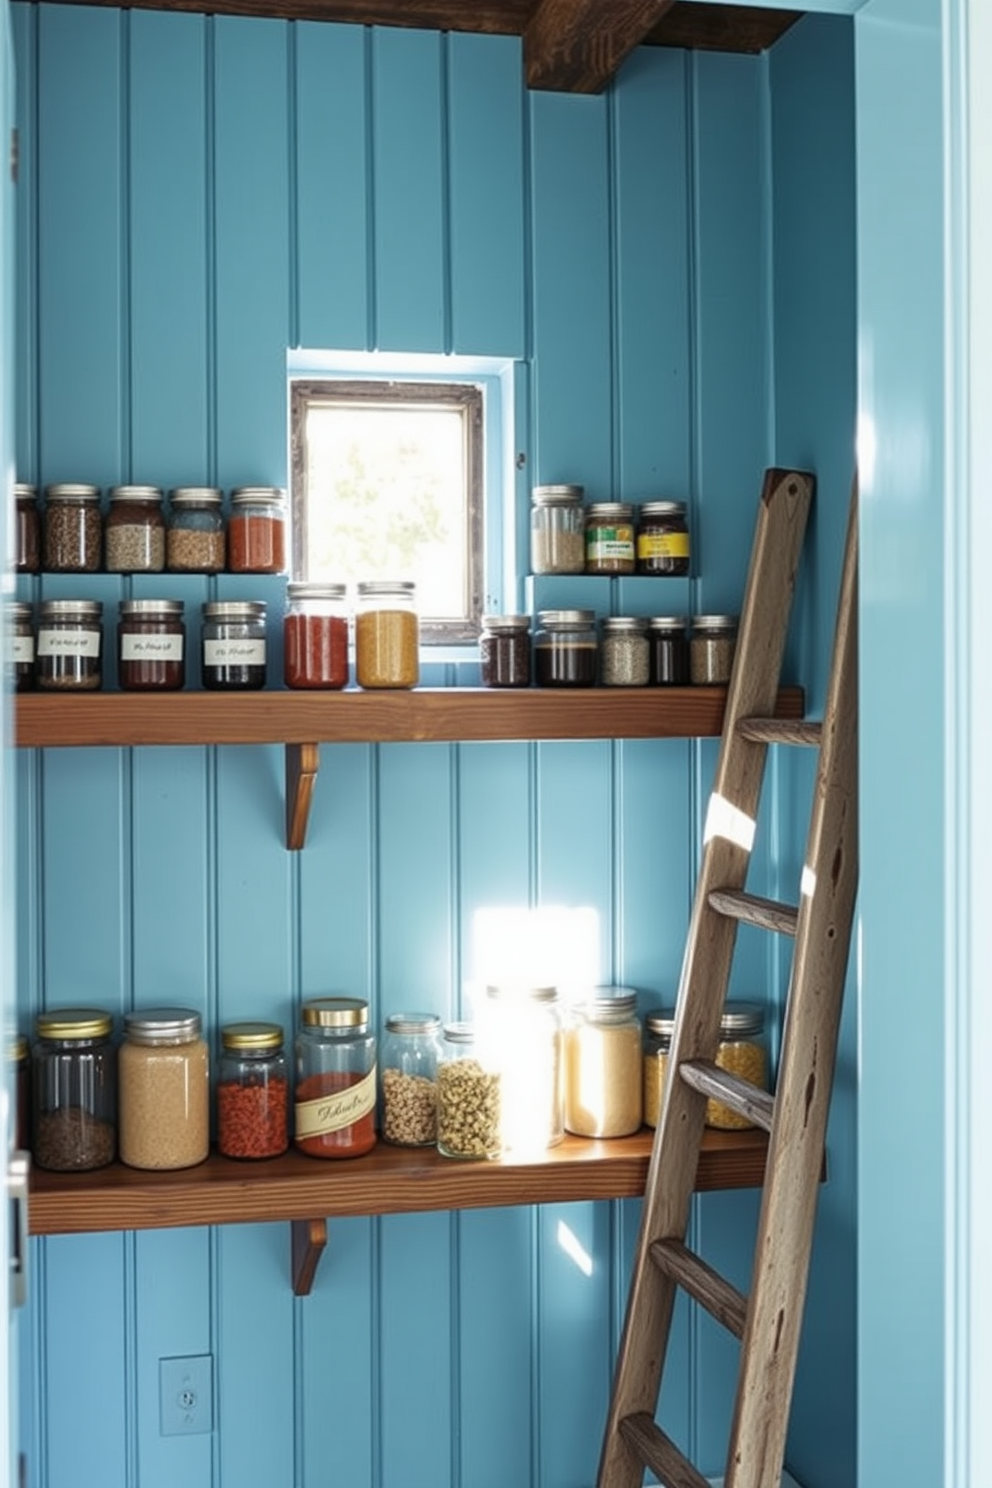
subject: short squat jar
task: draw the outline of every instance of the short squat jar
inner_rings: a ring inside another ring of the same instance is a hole
[[[202,686],[207,690],[246,690],[259,689],[265,687],[267,663],[266,642],[266,605],[264,601],[210,601],[203,605],[202,646]]]
[[[55,1171],[82,1171],[102,1167],[113,1161],[116,1151],[117,1080],[116,1075],[117,1054],[112,1041],[112,1018],[109,1012],[94,1008],[74,1007],[48,1011],[37,1015],[32,1053],[32,1156],[37,1166]]]
[[[633,521],[633,506],[628,503],[596,503],[589,506],[586,518],[585,537],[585,568],[588,573],[606,575],[629,575],[635,573],[635,529]]]
[[[502,1150],[502,1084],[499,1072],[481,1056],[474,1026],[468,1022],[456,1021],[444,1024],[441,1057],[437,1074],[437,1144],[439,1153],[444,1157],[466,1160],[491,1160],[499,1157]]]
[[[185,639],[184,602],[177,600],[123,600],[119,607],[118,634],[118,681],[122,690],[141,691],[168,691],[182,689],[185,681]]]
[[[237,1022],[223,1026],[216,1091],[217,1142],[220,1155],[236,1159],[255,1160],[276,1156],[286,1151],[289,1143],[289,1081],[283,1029],[279,1024],[267,1022]]]
[[[162,1007],[125,1014],[124,1037],[119,1053],[119,1153],[122,1162],[134,1168],[160,1170],[189,1168],[205,1160],[209,1152],[209,1056],[198,1012],[182,1007]]]
[[[232,492],[227,535],[228,565],[231,572],[277,574],[285,572],[287,564],[285,493],[280,487],[241,487]]]
[[[636,573],[649,576],[681,576],[690,573],[690,540],[685,503],[670,501],[644,502],[639,508],[636,539]]]
[[[356,1157],[368,1152],[376,1143],[375,1115],[377,1090],[376,1039],[368,1024],[368,1003],[362,998],[329,996],[310,999],[303,1003],[295,1050],[296,1078],[294,1118],[296,1147],[314,1157],[333,1159]]]
[[[607,1138],[628,1135],[638,1130],[642,1121],[642,1034],[636,1010],[636,992],[622,988],[601,988],[575,1009],[565,1031],[565,1126],[568,1131],[582,1136]]]
[[[41,555],[41,530],[40,515],[37,503],[37,489],[33,484],[17,483],[15,489],[14,567],[18,573],[35,573],[40,569]]]
[[[102,566],[103,524],[100,507],[100,487],[77,483],[62,483],[46,486],[42,528],[42,568],[49,572],[98,572]]]
[[[382,1109],[381,1135],[389,1143],[406,1146],[426,1146],[435,1144],[437,1133],[436,1110],[436,1083],[441,1044],[441,1018],[435,1014],[416,1012],[391,1014],[387,1019],[380,1052]]]
[[[6,619],[4,634],[4,675],[8,688],[17,693],[32,690],[35,685],[35,644],[32,606],[28,603],[14,601],[5,607]]]
[[[107,514],[104,525],[104,563],[108,572],[161,572],[165,566],[166,539],[161,490],[155,487],[130,485],[113,487],[109,493]]]
[[[682,686],[690,683],[690,658],[686,616],[653,616],[648,619],[647,634],[649,649],[649,684],[659,686]]]
[[[40,604],[36,651],[36,677],[38,689],[46,691],[96,690],[100,688],[102,679],[102,603],[97,600],[45,600]]]
[[[692,684],[724,685],[730,683],[736,647],[738,619],[732,615],[703,615],[693,619],[690,642],[690,671]]]
[[[639,617],[607,617],[601,622],[600,679],[604,686],[646,686],[649,680],[650,658],[646,619]]]
[[[530,619],[528,615],[505,614],[483,616],[480,643],[481,682],[484,687],[528,687],[531,681],[531,652]]]
[[[166,535],[166,565],[169,571],[180,573],[218,573],[224,571],[226,560],[226,531],[222,505],[223,492],[215,487],[178,487],[170,491],[170,510]]]
[[[345,585],[338,583],[323,584],[296,582],[287,584],[287,597],[283,626],[284,648],[284,677],[287,688],[339,690],[347,685],[349,671],[348,652],[348,617]]]
[[[361,581],[357,587],[355,623],[355,663],[357,685],[369,689],[414,687],[419,679],[419,622],[416,604],[416,591],[413,581]]]
[[[551,687],[586,687],[595,685],[598,671],[598,642],[595,627],[595,616],[593,610],[555,610],[539,612],[533,650],[535,679],[538,686]]]
[[[583,504],[584,488],[579,484],[538,485],[533,488],[530,524],[530,549],[531,571],[535,575],[583,573],[585,566],[585,509]]]

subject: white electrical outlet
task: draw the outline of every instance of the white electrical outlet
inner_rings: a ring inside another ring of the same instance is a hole
[[[163,1358],[159,1361],[160,1385],[160,1434],[165,1435],[207,1433],[212,1431],[212,1396],[213,1392],[212,1371],[212,1355]]]

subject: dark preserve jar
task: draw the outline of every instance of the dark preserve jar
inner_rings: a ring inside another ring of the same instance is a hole
[[[348,682],[348,625],[344,584],[297,582],[287,584],[287,600],[284,621],[284,673],[286,685],[291,688],[342,689]]]
[[[648,621],[649,663],[649,684],[679,686],[688,685],[690,680],[689,640],[687,634],[687,616],[652,616]]]
[[[6,681],[14,692],[30,691],[35,686],[35,644],[32,617],[32,607],[29,603],[15,601],[6,606],[6,622],[4,638],[4,673]]]
[[[42,541],[42,567],[48,572],[99,572],[102,556],[102,519],[100,509],[100,489],[92,484],[62,483],[46,486]]]
[[[241,1159],[263,1159],[286,1152],[288,1144],[288,1081],[283,1029],[280,1025],[266,1022],[242,1022],[227,1025],[222,1029],[221,1040],[222,1045],[216,1094],[218,1151],[224,1156]]]
[[[202,636],[202,686],[209,690],[250,690],[264,687],[266,679],[266,605],[264,601],[215,601],[204,604]]]
[[[595,685],[598,669],[598,647],[593,610],[576,610],[539,611],[534,647],[535,680],[538,686],[586,687]]]
[[[531,681],[530,617],[526,615],[490,615],[483,617],[480,645],[481,679],[485,687],[528,687]]]
[[[40,605],[36,653],[36,679],[39,690],[97,690],[102,682],[102,603],[97,600],[45,600]]]
[[[690,565],[690,540],[684,503],[668,501],[644,502],[639,509],[636,543],[636,570],[639,575],[678,576],[689,574]]]
[[[14,567],[17,572],[36,573],[40,567],[40,516],[37,504],[37,492],[34,484],[18,483],[15,487]]]
[[[37,1166],[56,1171],[81,1171],[102,1167],[113,1161],[116,1151],[116,1112],[117,1104],[116,1051],[111,1039],[112,1017],[107,1011],[75,1006],[38,1014],[32,1057],[32,1155]]]
[[[176,690],[183,687],[185,680],[185,640],[184,605],[181,600],[122,600],[119,609],[118,636],[118,680],[122,690]]]

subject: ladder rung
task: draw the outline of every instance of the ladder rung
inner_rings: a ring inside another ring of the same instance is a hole
[[[713,1062],[705,1060],[682,1061],[678,1070],[683,1081],[696,1091],[724,1104],[737,1114],[770,1133],[774,1111],[774,1097],[750,1082]]]
[[[647,1413],[637,1413],[619,1419],[619,1432],[641,1461],[649,1468],[666,1488],[711,1488],[708,1480],[703,1477]]]
[[[747,1302],[745,1296],[698,1256],[676,1239],[661,1239],[651,1243],[649,1250],[656,1265],[703,1306],[719,1322],[739,1339],[743,1338]]]
[[[822,725],[821,721],[791,720],[768,718],[747,717],[737,720],[737,732],[739,736],[750,741],[771,744],[777,743],[819,747],[822,742]]]
[[[719,913],[746,923],[783,934],[795,936],[799,911],[793,906],[738,890],[726,889],[711,890],[708,896],[709,906]]]

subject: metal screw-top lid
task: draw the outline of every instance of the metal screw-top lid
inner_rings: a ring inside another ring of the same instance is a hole
[[[15,483],[15,498],[19,501],[25,500],[34,501],[37,495],[37,489],[35,485],[30,483]]]
[[[553,630],[565,630],[588,629],[594,624],[595,611],[586,609],[541,610],[538,614],[538,623],[543,628]]]
[[[170,500],[173,506],[217,507],[221,504],[223,497],[222,491],[215,487],[183,487],[170,490]]]
[[[189,1042],[199,1037],[201,1029],[201,1015],[193,1009],[166,1006],[129,1012],[124,1017],[124,1035],[134,1043],[146,1045]]]
[[[122,485],[111,488],[108,498],[111,503],[118,503],[135,502],[152,504],[161,502],[162,496],[162,491],[158,487],[143,485]]]
[[[684,635],[688,622],[688,617],[684,616],[653,616],[648,618],[647,625],[649,631],[676,631]]]
[[[226,1025],[221,1031],[222,1047],[233,1051],[271,1051],[282,1047],[284,1040],[284,1031],[281,1025],[269,1022],[239,1022]]]
[[[492,985],[487,986],[487,997],[494,1000],[506,1000],[529,1001],[545,1003],[558,1000],[558,989],[554,986],[531,986],[510,983],[512,984]]]
[[[347,590],[344,583],[326,583],[303,581],[294,581],[287,583],[287,600],[320,600],[337,601],[345,599]]]
[[[416,587],[414,581],[396,580],[367,580],[357,582],[357,593],[359,597],[367,598],[397,596],[404,596],[413,597]]]
[[[29,602],[17,601],[11,601],[6,604],[5,611],[11,623],[15,625],[31,620],[33,611],[32,606]]]
[[[426,1034],[436,1032],[441,1026],[440,1016],[432,1013],[408,1012],[400,1012],[389,1015],[386,1020],[386,1030],[391,1033],[411,1035]]]
[[[594,503],[589,506],[587,520],[592,521],[598,520],[609,521],[629,521],[633,513],[633,507],[631,503],[617,502],[609,502],[605,503]]]
[[[45,491],[46,500],[51,500],[67,502],[85,503],[98,502],[100,495],[100,488],[94,485],[78,483],[61,483],[46,486]]]
[[[41,619],[97,619],[102,616],[103,606],[102,601],[78,599],[55,599],[42,601],[39,608]]]
[[[203,604],[203,619],[224,619],[231,620],[264,619],[266,612],[266,601],[211,601]]]
[[[670,1007],[661,1007],[645,1011],[644,1022],[647,1032],[665,1041],[670,1041],[674,1031],[675,1009]]]
[[[368,1016],[368,1003],[363,999],[343,996],[339,997],[329,996],[309,999],[303,1003],[301,1011],[302,1024],[306,1027],[339,1028],[357,1028],[366,1024]]]
[[[39,1013],[36,1018],[36,1032],[41,1039],[84,1040],[105,1037],[110,1034],[113,1024],[112,1015],[104,1010],[88,1007],[64,1007]]]
[[[654,501],[642,503],[639,508],[640,518],[664,518],[683,517],[686,512],[686,504],[682,502],[664,500],[666,501]]]
[[[184,612],[184,601],[172,599],[132,599],[121,601],[119,605],[120,618],[131,617],[162,615],[170,617],[182,616]]]
[[[560,505],[570,505],[582,502],[584,494],[584,486],[576,484],[549,484],[535,486],[532,490],[532,499],[534,504],[539,506]]]
[[[637,994],[635,990],[623,987],[596,987],[592,993],[581,1005],[581,1012],[592,1022],[606,1022],[623,1017],[628,1017],[636,1010]]]
[[[739,1037],[759,1034],[763,1031],[765,1014],[762,1005],[751,1002],[727,1002],[721,1020],[721,1035],[726,1036],[734,1036]]]
[[[506,614],[502,615],[486,615],[482,617],[481,623],[483,630],[503,632],[521,632],[529,629],[531,617],[525,614]]]
[[[715,615],[700,615],[693,618],[692,627],[694,632],[710,632],[714,631],[723,632],[736,631],[739,617],[735,615]]]
[[[647,619],[640,617],[607,617],[602,620],[602,629],[604,634],[621,634],[644,635],[647,629]]]
[[[232,507],[241,507],[247,505],[271,506],[275,508],[284,506],[286,493],[283,488],[273,487],[241,487],[232,491],[231,500]]]
[[[467,1046],[475,1042],[475,1028],[471,1022],[463,1021],[454,1021],[443,1024],[443,1034],[445,1042],[455,1045]]]

